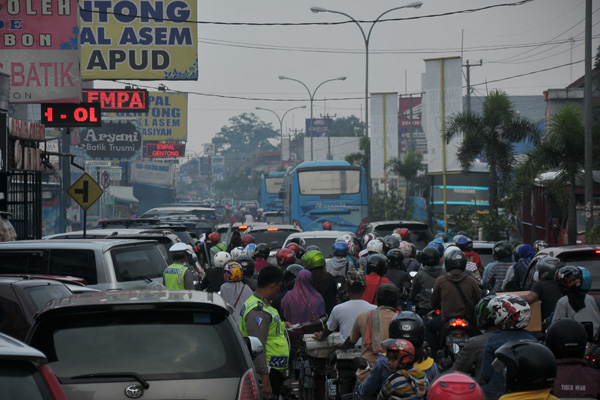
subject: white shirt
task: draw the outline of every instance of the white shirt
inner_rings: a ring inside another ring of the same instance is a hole
[[[327,321],[327,327],[329,331],[339,331],[340,335],[339,334],[340,343],[343,343],[350,335],[353,326],[358,314],[364,311],[368,311],[376,309],[376,306],[361,299],[356,300],[349,300],[334,307]],[[359,340],[357,344],[361,345],[361,340]]]

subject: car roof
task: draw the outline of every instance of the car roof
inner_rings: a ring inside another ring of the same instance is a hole
[[[43,353],[36,349],[35,349],[8,335],[0,333],[0,359],[23,360],[44,363],[47,361],[46,357]]]
[[[388,220],[386,221],[374,221],[369,223],[370,226],[376,227],[382,225],[403,225],[422,226],[428,229],[428,225],[420,221],[416,221],[394,220]]]
[[[548,247],[539,251],[536,255],[539,259],[539,256],[546,255],[552,257],[559,257],[561,254],[585,251],[593,251],[600,252],[600,245],[587,244],[583,245],[578,245],[555,247]]]
[[[146,245],[151,244],[151,240],[123,239],[62,239],[46,240],[40,239],[38,240],[26,240],[6,242],[0,242],[0,250],[6,249],[11,250],[29,250],[58,249],[72,248],[75,249],[86,249],[95,248],[100,249],[105,252],[115,247],[138,245]]]
[[[108,225],[106,228],[100,229],[90,229],[86,230],[86,235],[100,235],[107,236],[115,234],[127,234],[145,232],[156,228],[151,228],[147,227],[143,228],[112,228]],[[53,240],[57,238],[65,238],[69,236],[83,234],[83,229],[78,231],[74,231],[44,236],[42,239],[46,240],[51,239]]]
[[[77,277],[67,276],[50,275],[38,274],[28,274],[11,273],[7,274],[0,274],[0,281],[25,282],[32,282],[41,280],[47,282],[51,282],[59,284],[66,284],[74,286],[85,286],[85,279]]]
[[[300,232],[302,231],[298,226],[290,224],[277,224],[257,223],[259,224],[254,224],[248,227],[245,233],[250,233],[254,231],[266,231],[270,229],[287,230],[294,230]]]
[[[326,230],[320,231],[309,231],[293,233],[289,235],[288,239],[300,237],[303,238],[337,238],[343,235],[349,234],[353,237],[356,237],[352,232],[348,231]]]

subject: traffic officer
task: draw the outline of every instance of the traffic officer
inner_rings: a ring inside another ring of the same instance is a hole
[[[173,263],[167,268],[165,270],[163,274],[163,282],[166,288],[172,290],[194,290],[194,284],[193,271],[184,264],[187,258],[187,244],[180,242],[171,246],[169,250],[173,259]]]
[[[271,303],[278,296],[283,280],[283,274],[280,268],[273,266],[267,266],[260,270],[257,280],[257,288],[251,297],[247,299],[240,313],[239,328],[243,336],[255,336],[260,340],[265,350],[253,360],[255,368],[261,378],[263,399],[267,400],[279,397],[282,379],[282,374],[288,366],[290,349],[285,324]]]

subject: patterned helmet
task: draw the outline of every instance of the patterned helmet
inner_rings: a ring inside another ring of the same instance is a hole
[[[368,254],[368,250],[366,249],[364,249],[359,252],[358,257],[359,259],[362,258],[366,257]]]
[[[380,241],[376,239],[369,241],[367,245],[367,250],[371,253],[382,253],[383,249],[383,243]]]
[[[365,287],[366,285],[366,281],[364,273],[362,269],[349,269],[346,278],[346,284],[349,286]]]
[[[489,301],[488,307],[494,314],[494,324],[499,328],[504,330],[521,329],[527,326],[531,318],[531,310],[529,305],[522,297],[511,294],[503,294],[495,297]]]
[[[224,267],[224,280],[227,282],[234,282],[241,281],[243,276],[243,269],[241,265],[236,261],[228,261]]]
[[[477,327],[482,330],[486,325],[495,324],[495,314],[489,306],[490,301],[497,296],[493,295],[487,295],[480,300],[475,307],[475,315]]]
[[[564,266],[558,270],[555,274],[555,281],[558,282],[561,287],[562,292],[566,293],[578,290],[583,286],[583,273],[578,267],[574,266]]]
[[[240,256],[245,255],[244,247],[239,246],[241,247],[236,247],[232,249],[230,253],[231,255],[232,260],[237,260]]]
[[[255,255],[256,248],[256,244],[253,243],[249,243],[245,248],[245,252],[247,256],[254,259]]]
[[[544,240],[536,240],[533,245],[533,248],[536,253],[543,249],[547,248],[548,247],[548,243]]]
[[[302,258],[305,268],[309,270],[313,270],[325,266],[325,258],[322,252],[315,250],[311,250],[304,254]]]
[[[396,351],[399,353],[398,358],[398,362],[401,364],[413,364],[415,359],[415,350],[413,344],[409,341],[402,339],[387,339],[382,343],[382,347],[388,352],[392,351]]]
[[[365,234],[362,238],[362,243],[365,248],[369,242],[377,237],[374,233],[367,233],[369,234]]]
[[[405,258],[409,258],[411,256],[412,250],[412,249],[409,242],[405,241],[401,241],[399,244],[398,248],[403,252]]]
[[[223,268],[227,262],[231,260],[231,255],[225,251],[221,251],[216,254],[214,258],[214,266],[217,268]]]

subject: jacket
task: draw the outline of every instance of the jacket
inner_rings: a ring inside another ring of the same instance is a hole
[[[564,296],[558,300],[552,320],[552,323],[560,319],[564,319],[566,318],[573,319],[579,322],[592,322],[593,326],[593,334],[595,338],[600,328],[600,311],[594,299],[591,295],[585,295],[585,307],[576,312],[570,304],[567,296]]]
[[[504,395],[499,400],[560,400],[559,398],[554,396],[550,393],[550,389],[544,389],[540,390],[531,391],[523,392],[517,392]]]
[[[430,298],[436,279],[445,274],[445,270],[441,266],[437,266],[422,266],[413,281],[409,296],[409,300],[414,301],[417,297],[418,299],[417,307],[421,309],[430,309]]]
[[[187,267],[181,264],[173,263],[163,272],[163,279],[166,289],[173,290],[193,290],[194,288],[192,271]]]
[[[433,309],[440,309],[442,321],[447,321],[452,318],[457,317],[467,318],[472,324],[475,323],[473,314],[474,306],[478,303],[481,298],[481,292],[478,284],[476,280],[461,270],[454,269],[446,274],[438,277],[434,285],[430,300],[430,304]],[[458,284],[465,298],[464,302],[457,287]]]
[[[340,276],[345,278],[348,270],[355,268],[353,264],[348,258],[344,258],[338,259],[336,256],[326,261],[326,271],[333,276]]]
[[[454,366],[457,371],[465,373],[474,377],[477,382],[481,382],[481,364],[485,345],[487,341],[497,329],[493,330],[491,328],[483,334],[475,336],[469,339],[461,351],[457,354]]]
[[[557,360],[557,376],[555,381],[553,394],[560,398],[591,398],[596,399],[600,398],[600,372],[589,367],[584,360],[576,358],[563,358]]]

